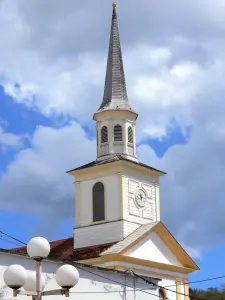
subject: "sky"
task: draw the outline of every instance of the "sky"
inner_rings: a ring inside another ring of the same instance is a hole
[[[95,125],[92,119],[94,113],[102,101],[111,16],[111,0],[81,1],[65,0],[0,0],[0,196],[1,200],[0,219],[0,230],[26,243],[33,235],[41,235],[51,240],[71,236],[74,225],[74,199],[73,178],[64,173],[68,170],[96,159]],[[225,4],[218,0],[191,0],[177,1],[148,0],[134,1],[120,0],[117,8],[129,100],[134,110],[138,111],[137,132],[138,156],[139,160],[168,173],[161,180],[161,219],[202,269],[189,277],[191,281],[225,275],[224,261],[225,235],[224,201],[225,189],[225,83],[224,79],[225,67]],[[4,235],[0,235],[0,247],[14,247],[18,243]],[[219,286],[225,279],[193,284],[193,287]]]

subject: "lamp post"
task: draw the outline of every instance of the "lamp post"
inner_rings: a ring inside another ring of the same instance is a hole
[[[4,278],[5,284],[9,287],[13,289],[13,296],[15,297],[18,295],[28,295],[32,296],[33,300],[41,300],[42,296],[55,295],[64,295],[69,298],[69,289],[73,287],[78,283],[79,279],[79,274],[77,270],[74,266],[70,265],[64,265],[58,268],[56,272],[56,281],[61,288],[54,290],[44,291],[45,283],[44,278],[42,272],[42,263],[43,259],[47,258],[50,252],[50,246],[49,242],[45,239],[41,237],[37,237],[30,240],[27,246],[27,252],[30,257],[36,261],[36,274],[31,272],[27,272],[22,266],[18,265],[12,265],[7,268],[4,273]],[[24,291],[19,290],[23,287]]]

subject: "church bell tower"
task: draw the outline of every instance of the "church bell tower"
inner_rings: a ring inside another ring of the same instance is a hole
[[[116,3],[113,3],[113,8],[108,56],[103,100],[98,110],[94,115],[94,120],[96,121],[97,135],[97,159],[99,160],[109,158],[116,154],[121,154],[130,159],[137,161],[136,152],[135,127],[136,121],[138,115],[132,109],[129,103],[128,98],[125,78],[122,55],[119,34],[118,23],[116,9]]]
[[[75,213],[74,246],[76,249],[113,243],[120,241],[133,232],[142,225],[153,222],[160,221],[159,188],[159,177],[166,173],[143,164],[137,160],[136,148],[135,127],[138,114],[132,110],[128,100],[123,63],[120,41],[116,8],[116,3],[113,3],[113,7],[110,38],[105,83],[103,98],[102,103],[95,113],[93,118],[96,122],[97,140],[97,156],[96,160],[67,172],[75,177]]]

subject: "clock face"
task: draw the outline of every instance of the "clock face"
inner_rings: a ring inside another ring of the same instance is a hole
[[[147,198],[145,191],[141,189],[138,189],[135,194],[135,200],[137,204],[140,208],[144,208],[146,204]]]

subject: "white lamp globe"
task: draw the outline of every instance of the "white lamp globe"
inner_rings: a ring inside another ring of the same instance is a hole
[[[67,289],[74,287],[78,282],[79,280],[79,274],[77,270],[74,266],[70,265],[64,265],[59,268],[58,269],[56,273],[56,281],[60,287]]]
[[[27,291],[35,291],[36,289],[36,273],[31,271],[30,271],[28,272],[27,273],[27,278],[24,285],[23,284],[23,288]],[[41,276],[41,290],[44,290],[45,286],[45,279],[43,273]]]
[[[27,246],[27,252],[30,257],[36,259],[40,259],[48,257],[48,256],[50,252],[50,245],[48,241],[44,238],[40,237],[35,237],[30,240]]]
[[[18,289],[22,287],[24,285],[27,278],[27,273],[25,269],[22,266],[18,265],[15,264],[10,266],[5,270],[4,275],[3,274],[5,284],[9,287],[13,289]]]

